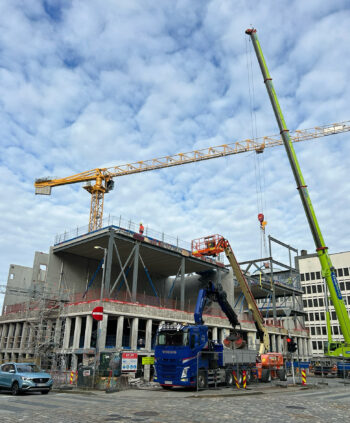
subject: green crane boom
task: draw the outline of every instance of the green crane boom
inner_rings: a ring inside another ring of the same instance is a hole
[[[315,243],[322,270],[322,276],[325,278],[329,292],[331,301],[334,306],[343,336],[345,342],[335,342],[331,341],[331,335],[328,333],[328,339],[332,342],[328,342],[326,354],[332,356],[342,356],[350,358],[350,320],[342,296],[336,276],[335,270],[333,266],[318,223],[311,201],[296,155],[282,112],[261,48],[255,29],[252,28],[245,31],[251,38],[258,61],[263,75],[264,81],[273,109],[280,131],[282,138],[295,179],[300,196]]]

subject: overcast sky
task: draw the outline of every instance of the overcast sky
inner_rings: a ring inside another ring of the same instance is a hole
[[[10,263],[32,267],[34,251],[47,252],[56,234],[88,224],[90,197],[80,184],[52,188],[52,196],[35,196],[33,184],[36,178],[45,176],[64,177],[89,169],[144,160],[245,139],[250,137],[277,134],[278,129],[252,46],[244,30],[253,25],[257,29],[260,41],[289,130],[301,129],[350,119],[350,42],[350,8],[348,0],[271,1],[177,0],[149,1],[10,0],[0,2],[0,177],[2,185],[0,207],[1,252],[0,259],[0,284],[6,283]],[[314,251],[314,245],[283,147],[275,147],[258,156],[253,152],[116,179],[115,189],[105,197],[105,215],[119,216],[187,240],[214,233],[222,234],[229,239],[239,261],[261,257],[261,239],[257,214],[263,212],[268,223],[265,232],[299,249]],[[331,253],[349,250],[350,228],[349,133],[306,142],[295,147],[324,237]]]

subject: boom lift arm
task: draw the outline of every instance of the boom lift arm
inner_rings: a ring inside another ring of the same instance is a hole
[[[322,276],[325,278],[330,295],[331,300],[336,312],[345,343],[329,342],[327,354],[333,356],[342,356],[350,358],[350,321],[337,280],[335,270],[328,253],[328,248],[325,244],[310,198],[295,152],[290,134],[285,122],[270,75],[257,36],[256,29],[246,29],[246,34],[250,35],[259,64],[270,100],[280,131],[282,138],[294,176],[304,209],[316,247],[316,251],[319,258],[322,270]],[[330,334],[327,335],[331,339]]]

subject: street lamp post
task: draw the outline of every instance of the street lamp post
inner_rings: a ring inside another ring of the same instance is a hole
[[[95,377],[97,364],[99,364],[100,360],[100,351],[99,344],[101,333],[101,328],[103,320],[100,320],[98,324],[97,334],[96,338],[95,359],[94,369],[93,376],[93,386],[95,383]],[[99,246],[94,246],[95,249],[100,249],[104,250],[104,255],[102,268],[103,268],[102,278],[101,282],[100,299],[100,305],[102,308],[104,291],[105,279],[105,268],[107,253],[107,248],[106,248]]]

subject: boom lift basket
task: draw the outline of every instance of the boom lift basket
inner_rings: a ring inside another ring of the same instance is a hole
[[[192,255],[196,257],[207,256],[216,256],[223,252],[225,247],[221,241],[223,240],[223,236],[216,234],[192,240],[191,247]]]

